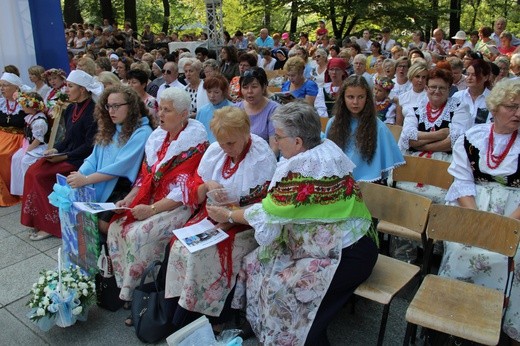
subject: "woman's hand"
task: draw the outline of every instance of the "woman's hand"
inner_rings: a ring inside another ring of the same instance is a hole
[[[72,171],[67,178],[67,184],[73,188],[78,188],[84,186],[88,184],[88,177],[76,171]]]
[[[50,148],[52,149],[48,149],[43,152],[43,155],[49,155],[58,153],[58,150],[54,148]]]
[[[154,215],[155,213],[151,206],[149,205],[140,204],[131,209],[131,212],[134,218],[138,220],[143,220],[148,218]]]
[[[219,183],[215,181],[211,180],[204,183],[205,186],[207,191],[211,191],[216,189],[220,189],[224,187]]]
[[[50,157],[45,159],[47,160],[47,161],[52,163],[56,163],[64,161],[67,159],[67,155],[65,154],[63,155]]]
[[[226,208],[218,206],[208,206],[206,207],[208,214],[208,215],[211,219],[220,223],[227,223],[229,218],[230,212],[230,210]]]
[[[116,207],[121,208],[127,208],[129,207],[131,202],[127,201],[126,198],[125,199],[115,202]],[[123,209],[116,209],[112,211],[118,214],[120,214],[126,211]]]

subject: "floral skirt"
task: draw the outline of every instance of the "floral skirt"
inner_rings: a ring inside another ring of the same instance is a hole
[[[236,233],[232,247],[232,262],[233,266],[230,283],[222,270],[217,246],[212,246],[191,254],[177,239],[172,245],[168,263],[166,281],[166,298],[180,297],[178,304],[187,310],[211,316],[220,317],[225,302],[236,282],[237,274],[242,264],[243,257],[259,246],[254,238],[254,231],[251,229]]]
[[[172,230],[182,227],[190,217],[191,213],[190,209],[184,206],[182,206],[171,211],[159,213],[147,219],[139,221],[135,221],[123,227],[122,223],[126,220],[126,216],[111,223],[109,228],[107,242],[112,261],[117,284],[121,289],[120,298],[125,301],[131,301],[134,289],[138,286],[143,272],[154,260],[163,260],[165,247],[168,243],[173,235]]]
[[[444,242],[445,251],[439,271],[439,275],[469,282],[496,289],[503,292],[506,284],[508,263],[506,256],[475,247],[468,246],[456,243]],[[520,204],[520,189],[505,187],[496,183],[486,183],[476,185],[477,189],[476,201],[478,209],[504,215],[510,215]],[[515,274],[510,298],[504,321],[503,331],[515,340],[520,341],[520,250],[515,257]]]
[[[284,244],[277,242],[268,246],[260,247],[245,257],[235,291],[235,295],[232,307],[237,308],[246,307],[247,318],[261,343],[267,345],[303,345],[311,327],[317,312],[333,278],[341,258],[342,245],[341,232],[337,224],[308,224],[304,225],[285,225],[282,236],[278,239],[284,239]]]

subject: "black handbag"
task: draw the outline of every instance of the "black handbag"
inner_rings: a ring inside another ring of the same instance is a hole
[[[159,282],[155,274],[155,266],[162,265],[162,261],[154,261],[143,273],[141,278],[140,285],[134,290],[132,304],[132,317],[137,337],[143,342],[152,343],[158,342],[174,332],[175,327],[172,322],[173,316],[175,309],[175,299],[165,299],[165,288]],[[145,279],[151,273],[153,278],[152,282],[145,284]]]
[[[102,308],[112,311],[117,311],[124,305],[124,301],[119,298],[120,290],[117,286],[115,278],[113,275],[113,270],[111,260],[107,250],[103,244],[100,256],[98,260],[98,265],[100,272],[96,274],[95,278],[97,302],[97,305]]]

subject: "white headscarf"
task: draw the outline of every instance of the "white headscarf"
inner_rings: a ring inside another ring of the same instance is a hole
[[[20,90],[26,92],[31,90],[32,89],[28,86],[23,84],[23,82],[20,77],[12,73],[4,72],[0,78],[0,79],[18,87]]]
[[[67,81],[74,83],[83,87],[93,94],[93,99],[96,100],[100,96],[104,89],[103,84],[99,82],[93,77],[89,74],[81,70],[74,70],[70,72],[68,78],[67,76]]]

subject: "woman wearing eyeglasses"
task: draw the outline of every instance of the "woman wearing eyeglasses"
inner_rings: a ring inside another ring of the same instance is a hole
[[[449,98],[449,90],[454,78],[450,71],[438,68],[429,71],[426,80],[426,98],[422,99],[415,107],[405,107],[403,129],[398,143],[400,149],[410,155],[436,159],[450,162],[453,145],[464,132],[471,127],[472,122],[467,105],[454,98]],[[419,186],[409,183],[398,183],[399,187],[430,197],[436,203],[443,203],[446,191],[432,186]]]
[[[453,152],[453,161],[447,171],[455,178],[446,196],[446,202],[459,206],[491,212],[520,219],[520,171],[519,167],[520,141],[518,134],[520,126],[520,79],[512,80],[507,79],[496,84],[486,100],[488,108],[493,115],[494,123],[475,125],[456,141]],[[502,291],[506,286],[508,262],[506,257],[483,249],[447,242],[438,275],[459,279]],[[515,258],[515,275],[502,329],[513,341],[510,345],[518,345],[520,337],[520,286],[517,273],[520,273],[520,251],[517,251]],[[493,232],[493,228],[485,231]]]
[[[188,184],[196,170],[202,157],[208,146],[207,135],[204,127],[199,121],[188,119],[191,101],[187,91],[174,87],[164,90],[159,97],[159,110],[160,126],[152,132],[145,144],[145,157],[140,167],[138,177],[131,191],[115,205],[131,208],[110,223],[107,240],[111,255],[117,284],[121,288],[120,299],[131,302],[133,291],[138,284],[144,270],[152,261],[163,259],[165,247],[172,236],[171,230],[181,227],[185,224],[193,210],[186,206]],[[131,326],[131,318],[124,322]],[[137,161],[133,162],[139,167]]]
[[[104,91],[95,109],[94,116],[98,126],[98,130],[94,140],[94,148],[92,154],[86,158],[78,171],[73,171],[67,178],[67,182],[73,189],[87,185],[93,186],[96,191],[96,202],[117,202],[126,196],[135,180],[139,169],[138,163],[143,159],[145,141],[152,132],[150,116],[139,96],[134,90],[126,86],[115,86]],[[106,235],[108,228],[108,224],[113,215],[112,211],[98,214],[99,230]]]
[[[288,59],[284,67],[288,80],[282,85],[281,90],[283,92],[290,93],[295,99],[304,99],[309,105],[313,106],[317,95],[318,95],[318,84],[312,80],[306,79],[304,75],[305,63],[299,56],[295,56]],[[282,99],[282,103],[286,103],[286,100]]]
[[[44,153],[44,155],[54,154],[55,156],[40,159],[27,170],[24,181],[24,190],[22,202],[21,223],[26,226],[34,228],[30,236],[30,240],[41,240],[51,236],[61,237],[61,230],[58,209],[49,203],[48,196],[53,191],[53,186],[56,182],[56,174],[68,175],[71,171],[77,171],[85,159],[91,154],[93,147],[93,140],[97,130],[97,126],[93,116],[95,105],[92,95],[100,95],[103,89],[103,85],[95,80],[92,76],[82,70],[74,70],[68,75],[66,92],[71,103],[61,116],[65,118],[65,126],[66,130],[64,139]]]
[[[327,69],[328,57],[326,50],[322,48],[318,48],[314,53],[313,58],[317,64],[311,74],[311,79],[319,86],[317,87],[322,87],[325,82],[325,74]]]

